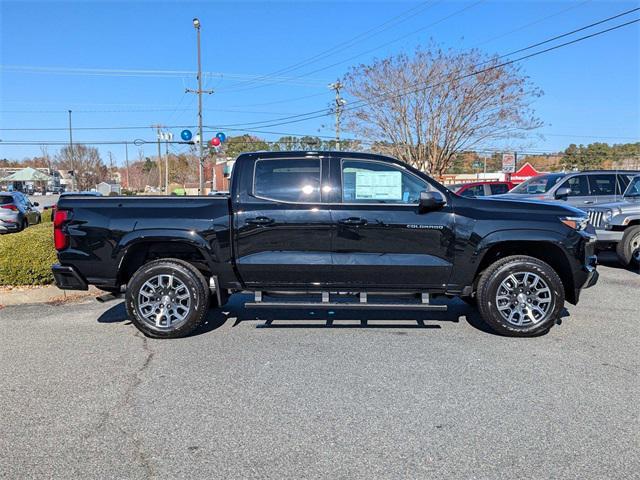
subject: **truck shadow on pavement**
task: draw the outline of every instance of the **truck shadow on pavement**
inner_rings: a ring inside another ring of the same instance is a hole
[[[255,328],[274,329],[440,329],[441,325],[427,322],[448,322],[459,323],[461,318],[477,330],[494,335],[499,335],[483,322],[477,310],[458,299],[439,299],[433,303],[446,304],[449,308],[444,312],[397,311],[387,310],[335,310],[287,309],[283,310],[273,309],[253,309],[244,307],[244,303],[252,299],[250,295],[235,294],[224,307],[210,310],[203,325],[190,336],[206,334],[219,328],[229,321],[233,321],[232,328],[243,322],[258,322]],[[98,319],[99,323],[130,323],[123,301],[106,310]],[[565,309],[562,314],[562,319],[570,314]]]
[[[613,251],[607,250],[598,252],[598,264],[608,267],[613,268],[620,270],[624,270],[640,275],[640,267],[634,266],[626,267],[621,265],[615,252]]]

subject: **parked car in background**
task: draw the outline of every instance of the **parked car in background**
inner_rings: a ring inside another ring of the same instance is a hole
[[[462,184],[449,185],[448,188],[456,194],[467,197],[479,197],[496,195],[508,193],[516,185],[511,182],[503,181],[479,181],[477,182],[473,182]]]
[[[604,170],[590,171],[570,173],[554,173],[536,176],[522,183],[506,194],[502,198],[553,201],[563,201],[574,207],[585,209],[592,205],[614,202],[620,199],[634,175],[640,175],[640,171]]]
[[[622,199],[618,202],[603,204],[588,210],[589,221],[595,227],[599,248],[615,247],[618,258],[623,265],[628,266],[634,262],[640,265],[640,175],[633,178],[625,192]]]
[[[35,208],[39,205],[37,202],[33,203],[22,192],[0,192],[0,233],[18,232],[26,228],[30,225],[41,223],[41,213]]]

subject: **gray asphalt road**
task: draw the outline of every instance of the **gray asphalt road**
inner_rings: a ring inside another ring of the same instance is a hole
[[[261,314],[263,319],[275,319],[271,327],[261,328],[255,312],[236,312],[243,298],[235,298],[229,314],[211,314],[207,327],[195,337],[169,341],[146,340],[126,321],[122,304],[85,303],[53,307],[25,306],[0,309],[0,477],[15,478],[417,478],[537,478],[639,478],[639,412],[640,274],[603,266],[600,285],[584,292],[584,297],[548,335],[532,339],[509,339],[479,330],[476,315],[459,301],[452,302],[449,314],[425,317],[421,327],[410,313],[367,315],[369,326],[360,327],[358,312],[328,314],[303,312]],[[326,327],[325,319],[334,318],[333,327]]]

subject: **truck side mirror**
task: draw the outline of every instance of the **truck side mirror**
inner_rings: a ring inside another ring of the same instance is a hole
[[[571,191],[572,190],[568,187],[560,187],[555,193],[554,198],[560,200],[566,200],[569,195],[570,195]]]
[[[419,204],[419,208],[420,212],[425,212],[438,210],[446,204],[446,200],[443,195],[439,192],[424,191],[420,193]]]

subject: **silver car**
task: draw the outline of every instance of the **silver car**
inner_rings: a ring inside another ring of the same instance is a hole
[[[595,227],[597,239],[600,248],[605,248],[609,246],[615,246],[619,261],[627,267],[633,262],[640,262],[640,175],[633,178],[620,201],[601,205],[588,209],[589,221]]]
[[[0,192],[0,233],[7,233],[20,231],[29,226],[41,222],[41,213],[35,208],[39,205],[37,202],[33,203],[26,196],[20,192]]]
[[[639,175],[639,171],[600,170],[570,173],[553,173],[540,175],[529,179],[500,197],[505,198],[529,200],[554,201],[563,201],[572,206],[586,210],[592,205],[614,202],[622,198],[623,193],[629,184],[634,175]]]

